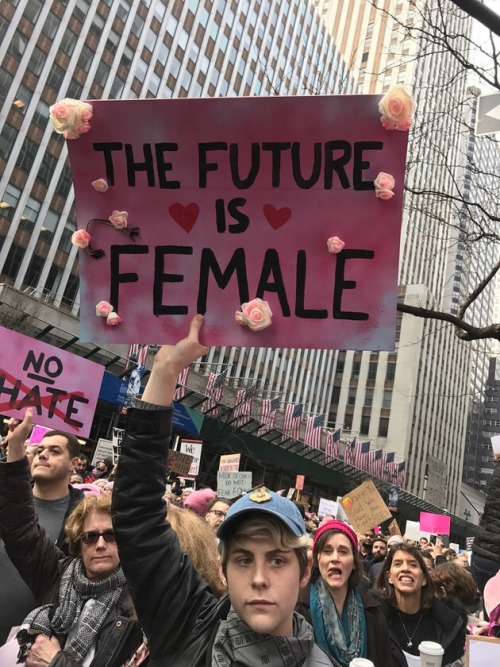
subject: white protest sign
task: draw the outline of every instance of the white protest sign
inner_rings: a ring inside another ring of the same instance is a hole
[[[320,498],[318,510],[318,516],[322,517],[329,516],[336,518],[338,513],[339,507],[339,503],[335,501],[322,498]]]
[[[181,440],[179,451],[185,454],[192,456],[193,458],[189,472],[189,477],[196,477],[199,472],[202,450],[202,441],[186,440]]]
[[[113,441],[101,438],[100,437],[97,444],[93,455],[92,462],[93,467],[99,461],[103,460],[105,458],[109,458],[113,459]]]
[[[252,472],[223,472],[219,471],[217,474],[217,496],[224,498],[234,498],[248,491],[252,488]]]
[[[495,435],[497,436],[492,436],[490,439],[494,454],[496,455],[500,455],[500,435]]]
[[[113,463],[116,464],[118,460],[119,456],[121,452],[121,445],[124,433],[124,429],[113,427],[113,434],[112,438],[113,448]]]
[[[417,541],[422,537],[426,537],[429,541],[431,536],[429,532],[421,531],[420,528],[420,521],[412,521],[408,520],[406,523],[405,534],[404,533],[405,538]]]

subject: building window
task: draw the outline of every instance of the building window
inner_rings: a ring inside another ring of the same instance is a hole
[[[27,137],[26,137],[24,141],[18,156],[16,163],[16,167],[28,172],[32,169],[36,156],[38,148],[37,144]]]
[[[14,280],[17,276],[18,271],[22,260],[25,254],[25,249],[14,243],[13,243],[8,253],[3,269],[2,274]]]
[[[369,363],[368,372],[368,376],[367,376],[369,380],[376,380],[377,371],[378,367],[378,362],[374,361],[370,361]]]
[[[29,1],[24,11],[23,16],[32,23],[35,24],[39,16],[42,6],[42,0],[29,0]]]
[[[351,380],[352,379],[358,380],[359,378],[360,373],[361,363],[360,361],[353,361],[351,376]]]
[[[47,36],[51,40],[53,40],[57,32],[60,22],[60,18],[51,12],[48,13],[45,23],[42,29],[42,33]]]
[[[46,59],[46,54],[39,48],[35,46],[34,48],[27,67],[31,71],[38,76],[41,72],[45,63]]]
[[[72,183],[71,173],[69,167],[65,165],[60,176],[55,192],[59,195],[64,199],[66,199],[71,191]]]
[[[386,378],[385,376],[386,381],[394,381],[395,377],[396,369],[396,362],[389,362],[387,363],[386,374]]]
[[[356,388],[349,387],[347,403],[349,405],[355,405],[356,399]]]
[[[371,419],[370,415],[364,415],[361,417],[360,430],[360,434],[364,435],[368,435],[369,431],[370,423],[370,419]]]
[[[58,160],[58,159],[46,151],[43,156],[39,171],[36,178],[47,186],[48,186],[55,170]]]
[[[364,406],[367,407],[372,407],[373,403],[373,400],[374,390],[370,388],[366,388],[365,391],[365,395]]]
[[[58,65],[54,63],[49,73],[47,80],[47,85],[51,87],[58,92],[60,91],[65,74],[64,70]]]
[[[378,436],[381,437],[387,437],[389,424],[389,418],[383,417],[381,417],[379,423]]]
[[[6,160],[10,157],[15,141],[18,135],[18,131],[7,123],[6,122],[0,135],[0,156]]]
[[[392,391],[384,390],[383,397],[382,405],[382,409],[389,409],[391,408],[392,396]]]

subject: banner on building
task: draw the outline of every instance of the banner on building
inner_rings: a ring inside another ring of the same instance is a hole
[[[81,300],[81,340],[99,343],[175,342],[185,335],[189,321],[195,313],[205,313],[202,342],[211,345],[336,349],[394,350],[399,251],[406,153],[408,133],[383,129],[379,109],[380,95],[315,95],[311,96],[190,99],[92,100],[91,130],[67,144],[75,188],[78,228],[91,234],[90,245],[80,252]],[[235,312],[257,297],[269,303],[273,324],[257,333],[235,321]],[[110,303],[122,321],[116,326],[107,326],[105,317],[96,317],[96,305],[102,301]],[[387,197],[377,197],[374,182],[382,172],[396,180]],[[336,241],[327,248],[327,241],[336,237],[345,244],[342,250]]]
[[[0,414],[8,415],[22,420],[27,407],[33,407],[33,422],[52,429],[59,429],[81,437],[87,437],[90,432],[104,371],[103,366],[28,336],[0,327],[0,338],[2,342],[0,353]]]

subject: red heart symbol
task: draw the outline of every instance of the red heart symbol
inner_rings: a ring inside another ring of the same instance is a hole
[[[272,204],[267,204],[263,206],[263,211],[266,218],[269,223],[274,230],[278,229],[288,222],[291,216],[292,212],[290,208],[286,207],[281,208],[277,210]]]
[[[195,202],[185,206],[179,203],[173,203],[168,209],[173,219],[182,229],[188,233],[192,230],[197,220],[199,213],[199,207]]]

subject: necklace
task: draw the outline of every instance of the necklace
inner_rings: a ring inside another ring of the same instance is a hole
[[[400,617],[401,624],[406,635],[408,640],[407,645],[410,649],[413,645],[413,644],[412,640],[416,633],[420,624],[421,620],[422,620],[423,612],[421,612],[421,613],[414,631],[413,632],[410,636],[404,624],[403,620],[399,611],[398,610],[399,619]]]

